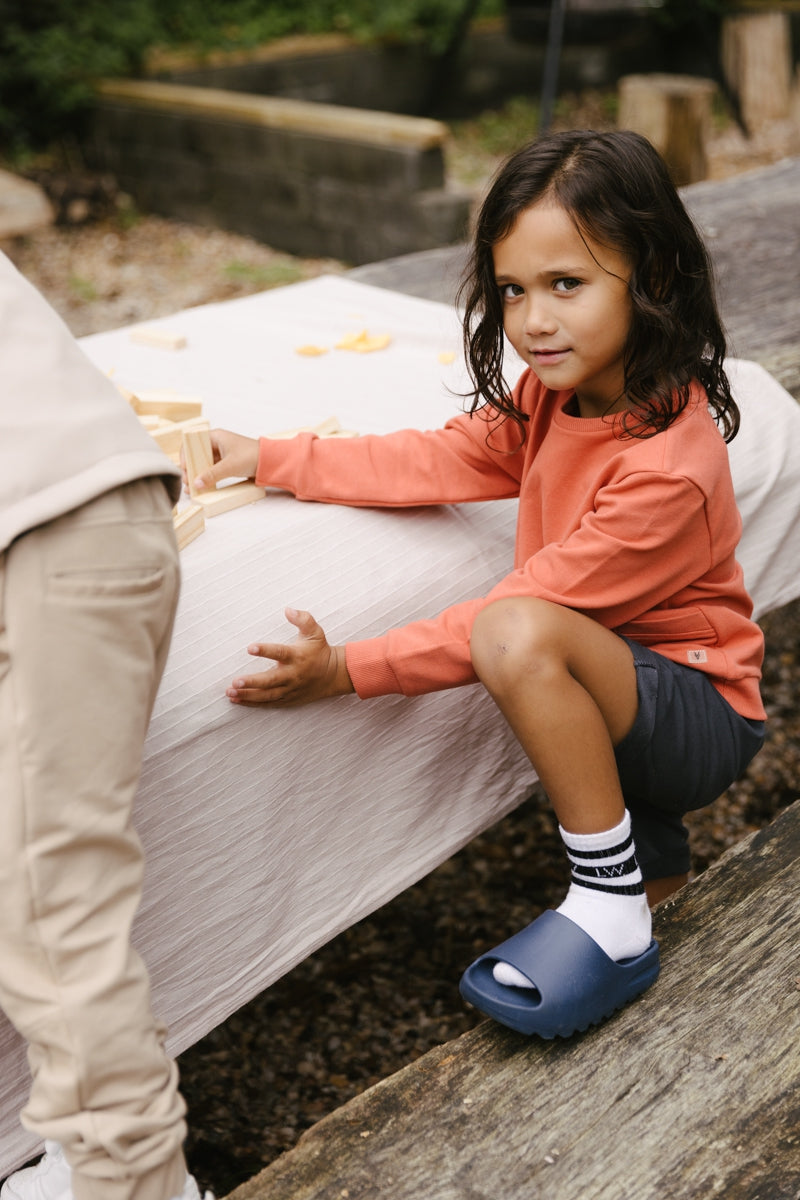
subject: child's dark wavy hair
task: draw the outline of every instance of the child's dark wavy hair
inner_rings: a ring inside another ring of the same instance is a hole
[[[632,304],[632,323],[624,354],[624,375],[628,408],[621,421],[626,436],[646,438],[667,428],[688,402],[690,385],[695,379],[705,388],[712,411],[727,441],[738,432],[739,413],[723,366],[727,344],[716,304],[713,272],[709,255],[676,191],[663,160],[645,138],[633,132],[573,131],[546,135],[514,153],[499,170],[482,205],[477,221],[470,261],[458,296],[464,303],[463,337],[473,388],[467,395],[473,412],[487,403],[518,423],[524,435],[524,417],[514,405],[503,377],[503,302],[495,280],[492,249],[508,233],[521,213],[545,197],[562,207],[582,234],[625,255],[632,267],[629,286]]]

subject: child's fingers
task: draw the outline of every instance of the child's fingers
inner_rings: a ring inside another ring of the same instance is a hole
[[[276,662],[289,662],[293,656],[293,646],[280,643],[273,644],[267,643],[253,643],[247,646],[247,653],[253,656],[271,659]]]
[[[237,702],[262,703],[267,703],[282,699],[291,685],[291,676],[288,680],[285,672],[281,674],[276,668],[258,675],[235,678],[226,690],[228,698]]]
[[[268,672],[261,676],[237,679],[226,689],[226,695],[232,703],[250,706],[285,705],[293,703],[301,703],[309,698],[306,687],[298,683],[294,676],[290,675],[281,681],[270,677],[278,672]]]
[[[301,639],[311,639],[315,638],[325,641],[325,635],[323,629],[309,612],[288,607],[284,611],[287,619],[297,629]]]
[[[199,476],[196,482],[203,486],[213,486],[227,478],[254,478],[258,463],[258,440],[240,435],[224,430],[214,429],[209,433],[213,454],[214,464]]]
[[[267,670],[256,674],[237,677],[226,690],[227,697],[234,701],[260,704],[277,702],[285,699],[302,685],[302,673],[296,660],[296,654],[292,646],[265,643],[248,646],[248,652],[255,656],[272,660],[276,664]]]

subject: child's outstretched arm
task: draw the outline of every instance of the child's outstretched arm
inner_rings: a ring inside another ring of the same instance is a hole
[[[248,646],[248,654],[273,660],[275,665],[262,673],[236,678],[225,692],[233,703],[249,706],[259,706],[268,704],[297,705],[355,692],[345,662],[344,646],[330,646],[322,629],[310,613],[287,608],[284,615],[297,628],[299,636],[293,644],[257,643]]]

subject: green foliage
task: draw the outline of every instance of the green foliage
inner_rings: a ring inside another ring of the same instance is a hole
[[[228,280],[261,290],[272,288],[295,282],[303,277],[303,270],[295,261],[288,259],[277,259],[274,263],[262,266],[246,263],[239,260],[233,260],[225,266],[224,272]]]
[[[341,32],[366,41],[425,41],[435,53],[444,49],[464,7],[465,0],[213,0],[67,0],[0,0],[0,142],[8,152],[51,142],[76,125],[91,101],[92,81],[105,76],[137,74],[148,50],[157,47],[187,46],[203,52],[214,49],[245,48],[291,34]],[[502,0],[481,0],[477,11],[480,15],[502,12]]]
[[[539,102],[527,96],[510,97],[501,107],[485,110],[475,117],[452,123],[452,130],[459,154],[464,158],[471,154],[478,160],[485,158],[505,158],[536,135],[539,127]],[[615,89],[605,91],[592,93],[593,111],[588,122],[593,126],[615,125],[619,99]],[[553,113],[556,126],[564,128],[574,126],[576,116],[576,97],[568,93],[556,99]],[[586,120],[587,114],[581,113],[578,121]]]
[[[260,0],[165,0],[160,7],[163,24],[163,40],[169,44],[192,45],[206,49],[254,45],[288,35],[339,32],[367,41],[410,41],[426,39],[435,51],[444,47],[465,6],[465,0],[309,0],[274,0],[270,4]],[[503,11],[502,0],[481,0],[478,10],[482,15],[497,14]]]
[[[92,281],[77,275],[70,275],[68,282],[70,288],[78,299],[82,302],[87,303],[96,300],[98,296],[97,290]]]
[[[134,72],[148,43],[158,35],[152,0],[116,0],[112,7],[106,0],[84,0],[70,8],[56,0],[37,0],[36,4],[19,0],[0,0],[0,139],[10,148],[39,143],[63,132],[75,114],[85,108],[91,97],[91,79],[103,76]]]

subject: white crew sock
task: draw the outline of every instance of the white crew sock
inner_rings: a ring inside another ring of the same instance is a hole
[[[646,950],[651,941],[651,916],[641,873],[636,859],[629,813],[626,809],[622,821],[611,830],[590,834],[573,834],[558,826],[572,866],[572,882],[567,896],[557,911],[570,919],[582,929],[615,961],[638,956]],[[496,981],[507,986],[529,987],[534,986],[515,967],[498,962],[492,970]]]

